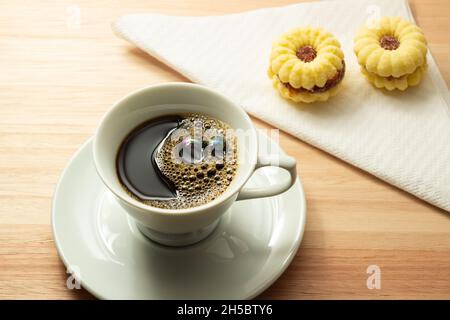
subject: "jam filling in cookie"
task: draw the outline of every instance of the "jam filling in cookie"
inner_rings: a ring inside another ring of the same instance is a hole
[[[299,88],[295,88],[288,83],[285,83],[280,80],[283,84],[286,87],[290,90],[291,90],[295,92],[302,92],[319,93],[324,92],[338,85],[342,80],[344,76],[345,72],[345,63],[343,59],[342,61],[342,69],[338,70],[336,74],[331,78],[327,80],[327,81],[323,87],[315,86],[314,87],[310,89],[306,89],[301,87]]]
[[[296,56],[301,60],[306,63],[308,63],[312,61],[316,58],[317,54],[317,53],[313,47],[309,46],[305,46],[300,48],[299,48],[296,53]]]
[[[380,40],[380,45],[383,49],[388,50],[395,50],[400,46],[400,42],[395,37],[387,35],[384,35]]]

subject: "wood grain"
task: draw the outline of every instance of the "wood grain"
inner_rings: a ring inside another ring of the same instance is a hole
[[[93,296],[83,290],[68,290],[65,286],[67,275],[59,259],[52,239],[50,222],[51,200],[57,179],[70,157],[81,144],[92,135],[101,116],[118,99],[132,90],[157,82],[187,80],[175,72],[114,36],[109,23],[122,14],[147,11],[184,15],[207,15],[222,14],[291,3],[299,1],[252,0],[246,1],[182,0],[127,1],[47,0],[36,2],[19,0],[14,2],[0,1],[0,292],[0,299],[32,298],[69,299],[88,299]],[[293,263],[277,282],[259,297],[264,299],[375,298],[450,298],[450,215],[339,160],[282,132],[281,143],[286,152],[296,157],[300,164],[298,171],[303,180],[308,200],[308,223],[303,243]],[[413,0],[412,8],[419,25],[424,29],[434,56],[446,81],[450,84],[450,16],[450,3],[445,0]],[[380,266],[382,273],[382,290],[368,290],[366,286],[366,268],[372,264]],[[71,19],[74,9],[82,13],[79,27]],[[255,119],[257,127],[271,127]]]

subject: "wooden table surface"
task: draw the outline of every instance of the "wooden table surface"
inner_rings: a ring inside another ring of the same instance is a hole
[[[102,115],[117,100],[131,91],[150,84],[168,81],[187,81],[183,77],[112,34],[109,23],[122,14],[150,11],[177,15],[214,15],[298,2],[294,1],[261,0],[239,1],[192,0],[116,1],[96,0],[4,1],[0,2],[0,288],[0,298],[15,299],[19,298],[70,299],[93,298],[87,291],[66,289],[66,271],[56,252],[50,226],[51,200],[58,177],[72,155],[93,133]],[[308,220],[302,246],[288,269],[274,285],[259,298],[288,299],[352,298],[450,298],[450,215],[287,134],[281,133],[281,146],[300,162],[298,172],[304,184],[308,205]],[[446,82],[450,84],[450,3],[446,0],[412,0],[411,6],[418,23],[423,29]],[[381,289],[368,290],[366,269],[371,264],[381,268]],[[257,127],[271,127],[255,119]]]

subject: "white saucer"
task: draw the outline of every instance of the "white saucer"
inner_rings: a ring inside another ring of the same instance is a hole
[[[249,299],[255,297],[271,285],[287,267],[296,253],[303,235],[306,218],[306,205],[303,189],[299,180],[288,192],[276,197],[236,202],[223,217],[215,231],[206,239],[197,244],[182,248],[165,247],[152,242],[140,233],[133,221],[119,205],[97,176],[92,157],[92,139],[83,145],[73,157],[64,171],[57,186],[53,201],[52,220],[54,238],[60,257],[68,269],[76,270],[82,286],[98,298],[107,299]],[[269,184],[279,179],[280,169],[268,167],[257,171],[249,182],[255,185]]]

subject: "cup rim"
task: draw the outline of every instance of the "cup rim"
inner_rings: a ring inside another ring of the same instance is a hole
[[[250,155],[248,160],[250,164],[249,168],[240,184],[235,185],[231,188],[226,189],[220,196],[209,202],[195,207],[180,209],[167,209],[155,207],[142,203],[128,195],[124,196],[116,191],[116,187],[121,187],[118,185],[111,186],[104,176],[97,153],[98,137],[101,130],[110,115],[114,110],[122,105],[125,101],[134,96],[148,91],[165,87],[191,89],[205,91],[227,101],[245,120],[248,124],[256,143],[257,139],[256,130],[252,123],[250,118],[243,108],[238,105],[233,101],[224,95],[213,89],[202,85],[186,82],[167,82],[148,86],[136,90],[126,95],[114,103],[110,108],[103,116],[95,132],[93,143],[93,154],[94,164],[97,173],[106,187],[118,198],[134,208],[140,209],[149,214],[172,215],[195,215],[212,208],[222,203],[227,201],[241,189],[253,173],[256,167],[258,150],[256,145],[256,152]]]

